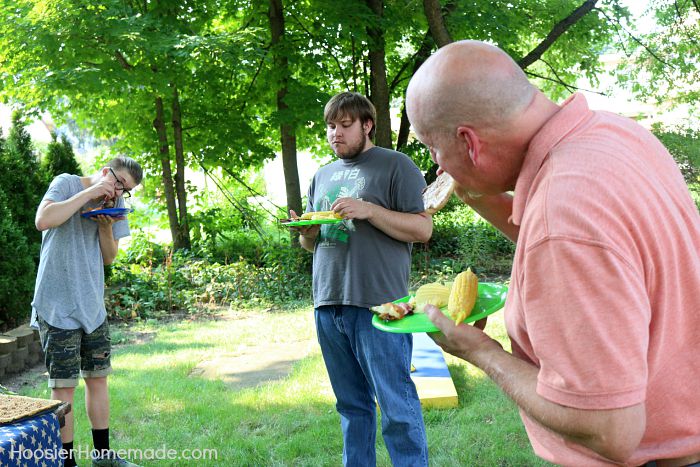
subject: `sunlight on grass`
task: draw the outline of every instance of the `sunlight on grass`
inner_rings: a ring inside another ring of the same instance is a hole
[[[219,459],[189,463],[182,460],[149,460],[143,464],[163,466],[197,465],[228,466],[336,466],[341,464],[342,441],[335,400],[315,338],[311,304],[304,304],[296,308],[282,311],[252,310],[226,312],[216,319],[135,324],[128,328],[114,327],[121,341],[143,336],[153,336],[142,343],[116,346],[113,357],[114,375],[110,376],[113,446],[125,448],[214,449]],[[428,409],[424,411],[432,466],[471,465],[530,466],[547,465],[533,455],[515,406],[480,370],[452,356],[445,356],[460,397],[457,409]],[[269,348],[291,345],[307,341],[311,351],[293,365],[289,375],[275,381],[234,389],[219,381],[190,375],[200,362],[223,356],[258,358]],[[89,444],[91,439],[83,402],[84,387],[82,382],[76,392],[76,443]],[[490,319],[487,331],[505,346],[507,342],[501,312]],[[378,466],[391,466],[378,428]],[[43,386],[28,391],[28,395],[48,397],[48,390]]]

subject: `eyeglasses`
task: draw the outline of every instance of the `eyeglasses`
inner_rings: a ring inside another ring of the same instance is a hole
[[[131,194],[129,190],[125,188],[124,184],[121,181],[117,176],[111,167],[108,167],[109,170],[114,177],[116,181],[115,186],[117,189],[122,191],[122,197],[124,198],[128,198],[132,195]]]

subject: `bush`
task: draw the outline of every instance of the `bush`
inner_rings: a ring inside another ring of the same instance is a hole
[[[71,144],[65,135],[62,135],[60,141],[58,141],[56,133],[51,132],[52,139],[47,148],[47,152],[41,164],[41,171],[44,179],[47,186],[58,175],[65,173],[82,176],[83,174],[77,161]]]
[[[34,221],[37,208],[46,188],[40,175],[39,165],[32,146],[31,138],[26,130],[20,114],[14,113],[12,119],[12,127],[0,153],[0,178],[3,182],[3,188],[6,196],[7,206],[11,208],[16,225],[22,232],[29,246],[29,253],[38,265],[41,236],[35,227]]]
[[[192,252],[182,251],[170,253],[168,249],[150,242],[144,234],[136,234],[125,254],[119,256],[107,279],[106,307],[111,316],[122,318],[151,317],[174,312],[196,312],[204,305],[215,305],[244,307],[250,305],[272,304],[311,298],[311,254],[300,249],[282,245],[261,246],[261,254],[255,261],[239,256],[238,260],[229,264],[223,264],[195,256]]]
[[[700,131],[687,128],[676,128],[672,129],[666,128],[660,125],[655,125],[652,129],[653,132],[666,147],[674,158],[678,165],[681,172],[685,179],[698,210],[700,210]]]
[[[0,189],[0,245],[3,245],[0,249],[0,327],[12,327],[24,320],[30,315],[35,279],[35,264],[30,254],[29,245],[20,228],[13,219],[13,215],[8,208],[6,196]]]
[[[472,209],[453,198],[443,210],[435,214],[433,218],[434,227],[432,237],[425,247],[418,246],[414,251],[414,268],[418,274],[424,275],[437,274],[453,275],[469,267],[479,274],[498,275],[509,274],[516,245],[488,223],[475,214]]]

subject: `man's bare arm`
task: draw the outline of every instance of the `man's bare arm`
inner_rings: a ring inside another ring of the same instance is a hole
[[[347,218],[354,219],[367,220],[374,226],[396,240],[407,242],[426,242],[431,238],[433,226],[431,215],[424,213],[405,213],[390,210],[369,202],[353,198],[339,198],[332,204],[332,209]]]

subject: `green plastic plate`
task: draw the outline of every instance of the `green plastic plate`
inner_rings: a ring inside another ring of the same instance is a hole
[[[318,219],[316,220],[306,220],[292,221],[286,222],[282,221],[281,223],[286,226],[301,226],[321,224],[333,224],[338,223],[342,221],[342,219]]]
[[[477,321],[501,309],[504,305],[507,293],[507,288],[505,285],[492,283],[479,283],[477,298],[473,312],[464,322],[467,323]],[[372,325],[376,328],[387,332],[398,333],[436,332],[440,330],[433,324],[425,313],[419,312],[394,321],[388,321],[380,319],[377,315],[373,315]],[[395,303],[406,302],[410,300],[411,295],[395,300]],[[446,309],[442,308],[443,313],[446,313]]]

